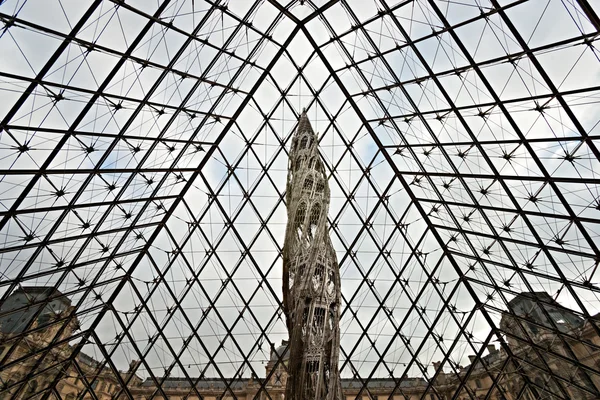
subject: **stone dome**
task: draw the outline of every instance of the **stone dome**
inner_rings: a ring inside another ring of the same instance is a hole
[[[270,359],[269,362],[276,362],[280,357],[282,362],[285,362],[289,360],[289,351],[288,344],[289,342],[283,339],[281,345],[277,347],[274,351],[271,351]]]

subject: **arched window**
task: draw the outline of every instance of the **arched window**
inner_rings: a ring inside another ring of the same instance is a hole
[[[323,366],[323,374],[324,380],[325,394],[329,393],[328,392],[329,387],[330,371],[330,367],[328,363],[326,361]]]
[[[322,307],[315,307],[313,314],[313,320],[311,329],[312,337],[319,338],[323,335],[324,329],[326,310]]]
[[[330,332],[337,323],[336,306],[335,304],[330,304],[329,311],[328,326],[329,324],[329,330]]]
[[[304,222],[306,215],[306,204],[304,203],[300,203],[297,208],[296,210],[294,222],[294,226],[299,238],[301,238],[304,224]]]
[[[308,147],[309,141],[308,136],[303,136],[301,139],[299,150],[300,150],[304,149]]]
[[[324,171],[323,170],[323,166],[319,158],[317,156],[317,160],[316,158],[314,169],[320,172]]]
[[[315,192],[318,194],[322,194],[324,191],[324,183],[323,179],[318,179],[315,188]]]
[[[312,206],[310,215],[309,224],[309,234],[311,238],[314,237],[317,231],[318,225],[320,219],[321,211],[321,207],[320,203],[317,203]]]
[[[303,185],[303,190],[308,191],[308,192],[312,191],[313,183],[313,179],[311,175],[308,175],[305,179]]]
[[[302,320],[302,335],[305,336],[307,332],[307,326],[309,321],[310,307],[311,298],[306,298],[305,300],[305,304],[303,309]]]
[[[320,290],[321,287],[324,279],[325,273],[325,267],[321,262],[317,262],[314,269],[312,278],[313,288],[316,291]]]
[[[327,279],[326,286],[327,294],[331,296],[333,294],[335,287],[335,275],[334,271],[332,267],[330,267],[327,272]]]

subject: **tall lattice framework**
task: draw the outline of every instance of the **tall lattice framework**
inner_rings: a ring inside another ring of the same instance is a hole
[[[341,294],[339,269],[336,254],[331,243],[327,220],[330,198],[330,190],[318,147],[318,139],[311,126],[305,111],[303,111],[294,137],[289,157],[288,176],[286,194],[288,218],[283,256],[284,267],[283,282],[284,307],[290,339],[290,356],[286,394],[286,399],[302,400],[317,399],[340,400],[342,396],[338,367],[340,334],[339,327]]]

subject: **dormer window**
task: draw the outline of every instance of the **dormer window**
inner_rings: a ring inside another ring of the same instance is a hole
[[[295,225],[295,230],[297,231],[298,237],[299,238],[301,238],[304,224],[304,220],[306,215],[306,205],[302,202],[298,207],[296,211],[294,223]]]
[[[308,136],[303,136],[301,140],[299,150],[306,149],[309,145],[309,140]]]

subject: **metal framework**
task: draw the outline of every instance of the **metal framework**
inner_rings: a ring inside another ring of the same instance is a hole
[[[265,372],[264,364],[287,333],[281,286],[287,206],[293,205],[286,184],[288,157],[294,154],[293,138],[303,106],[316,129],[323,172],[329,182],[330,202],[327,225],[338,262],[341,282],[339,367],[332,358],[330,366],[355,385],[358,398],[377,396],[374,382],[384,378],[391,388],[385,399],[410,398],[407,378],[420,378],[420,399],[559,399],[600,397],[599,329],[600,197],[600,20],[596,2],[588,0],[239,0],[3,0],[0,9],[0,306],[19,289],[35,286],[57,288],[73,305],[55,318],[62,323],[49,340],[23,354],[20,349],[45,328],[33,319],[1,345],[0,374],[26,364],[26,373],[0,383],[0,398],[62,399],[60,384],[72,376],[84,384],[80,398],[100,399],[95,383],[108,372],[119,385],[114,397],[134,399],[132,386],[138,377],[152,384],[147,398],[169,398],[167,383],[176,376],[188,384],[190,397],[202,398],[198,384],[209,377],[223,383],[222,397],[237,398],[234,390],[240,379],[251,377],[257,386],[256,398],[273,399],[270,383],[276,369]],[[511,302],[522,293],[548,293],[534,298],[541,320],[515,309]],[[37,317],[54,298],[50,297],[1,314],[0,319],[35,307]],[[487,362],[492,343],[499,343],[503,359],[492,366]],[[578,329],[566,329],[561,311],[582,321]],[[83,353],[97,361],[93,374],[81,363]],[[472,383],[485,377],[492,383],[484,389]],[[276,351],[276,366],[290,366]]]

